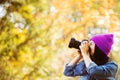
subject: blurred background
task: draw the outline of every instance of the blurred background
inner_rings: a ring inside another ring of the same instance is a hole
[[[77,55],[77,50],[68,48],[68,44],[70,40],[71,37],[73,37],[77,39],[77,40],[88,39],[92,36],[96,34],[103,33],[113,33],[115,36],[115,43],[112,49],[110,57],[117,62],[120,67],[120,0],[0,0],[0,80],[79,80],[80,77],[75,77],[73,78],[64,76],[63,72],[64,70],[65,64],[70,61],[73,57]],[[120,76],[120,71],[118,71],[117,78],[117,80]]]

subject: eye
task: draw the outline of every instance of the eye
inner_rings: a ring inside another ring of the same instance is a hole
[[[92,45],[92,42],[89,42],[90,45]]]
[[[89,44],[92,45],[92,43]]]
[[[93,43],[91,40],[89,44],[92,45]]]

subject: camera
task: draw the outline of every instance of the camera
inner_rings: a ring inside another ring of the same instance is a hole
[[[69,43],[68,47],[71,48],[79,49],[79,46],[82,44],[80,43],[84,41],[89,41],[87,39],[83,39],[81,42],[79,41],[74,38],[71,38],[70,42]]]
[[[79,41],[74,38],[71,38],[69,43],[68,47],[71,48],[79,49],[80,50],[79,46],[81,45],[81,42],[85,41],[89,41],[86,39],[81,40],[83,41]],[[88,52],[91,53],[91,51],[90,46]]]

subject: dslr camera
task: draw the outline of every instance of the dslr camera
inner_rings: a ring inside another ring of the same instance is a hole
[[[71,38],[69,43],[68,47],[71,48],[79,49],[80,50],[79,46],[81,45],[81,42],[85,41],[89,41],[86,39],[81,40],[83,41],[79,41],[74,38]],[[91,52],[91,49],[89,47],[89,52]]]

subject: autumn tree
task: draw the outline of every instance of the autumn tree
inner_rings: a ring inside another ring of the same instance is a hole
[[[120,67],[119,55],[120,56],[119,40],[120,38],[119,34],[120,32],[119,25],[120,27],[120,5],[120,1],[118,0],[1,0],[0,3],[0,65],[0,80],[66,80],[71,79],[69,80],[74,80],[74,78],[68,78],[63,75],[63,73],[64,67],[67,61],[75,55],[75,51],[73,50],[68,49],[68,43],[71,37],[74,37],[80,40],[84,38],[88,38],[95,34],[100,33],[114,33],[116,36],[116,43],[118,43],[114,45],[113,51],[111,55],[111,57],[117,61]],[[119,76],[120,72],[119,71],[117,77]],[[76,80],[80,78],[76,77]]]

